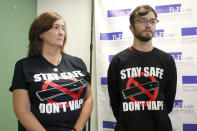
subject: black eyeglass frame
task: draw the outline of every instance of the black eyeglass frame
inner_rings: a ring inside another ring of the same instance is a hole
[[[141,19],[135,20],[135,22],[139,22],[141,24],[146,24],[150,23],[151,25],[155,25],[160,21],[156,19],[152,19],[150,20],[143,18],[139,18]]]

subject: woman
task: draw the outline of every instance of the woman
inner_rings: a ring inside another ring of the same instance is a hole
[[[33,22],[30,28],[29,37],[30,44],[29,45],[28,57],[20,60],[16,63],[14,75],[10,91],[13,91],[13,102],[15,114],[19,121],[18,124],[18,131],[83,131],[86,123],[92,111],[93,101],[90,85],[90,76],[83,61],[79,58],[65,54],[63,49],[66,41],[66,32],[65,23],[61,16],[54,12],[46,12],[37,17]]]

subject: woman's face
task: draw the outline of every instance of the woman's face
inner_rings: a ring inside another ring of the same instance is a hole
[[[40,34],[40,37],[43,41],[43,45],[47,44],[47,45],[59,47],[63,47],[65,32],[65,27],[63,19],[57,19],[59,20],[55,21],[51,28],[47,31]]]

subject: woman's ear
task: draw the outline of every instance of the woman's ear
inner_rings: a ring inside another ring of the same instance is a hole
[[[41,39],[43,38],[43,34],[42,32],[39,36],[40,40]]]

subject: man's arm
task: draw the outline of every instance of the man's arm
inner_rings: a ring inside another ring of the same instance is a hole
[[[113,59],[110,64],[108,70],[107,78],[108,84],[108,91],[111,104],[113,113],[116,119],[117,121],[119,116],[120,98],[118,86],[118,70],[117,66],[120,65]]]
[[[169,75],[168,75],[169,77],[167,82],[168,82],[167,84],[167,88],[165,94],[165,101],[168,113],[170,113],[172,111],[174,103],[176,93],[177,79],[177,72],[175,63],[172,57],[169,58],[171,58],[169,63],[168,65],[170,66],[169,71]]]

